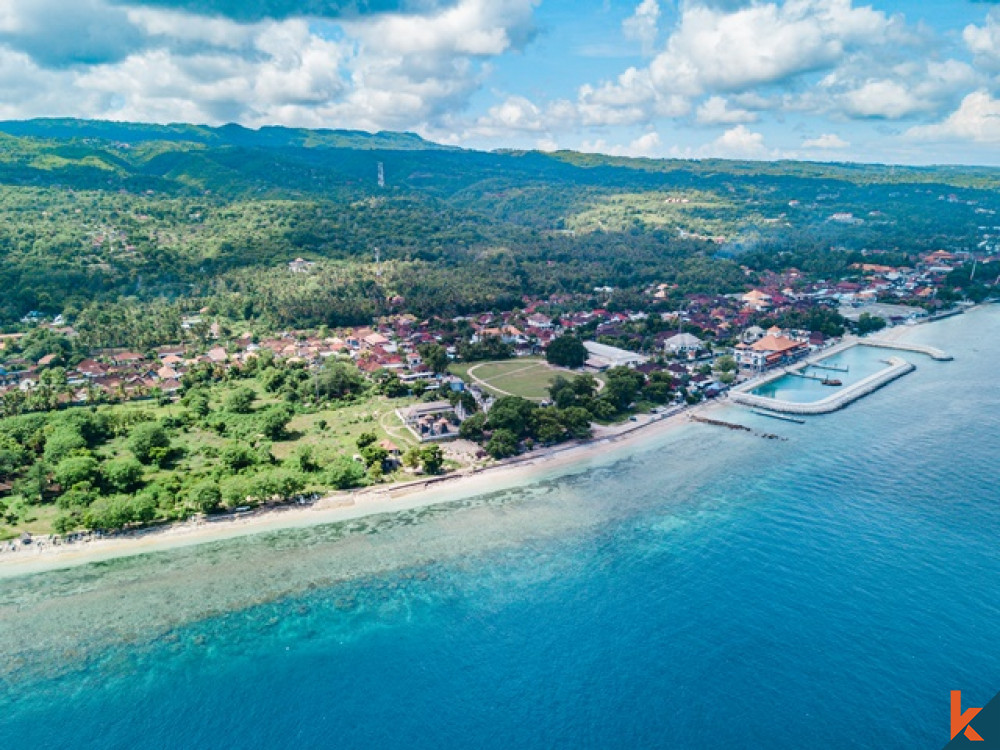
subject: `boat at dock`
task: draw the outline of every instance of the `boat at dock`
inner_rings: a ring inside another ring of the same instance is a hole
[[[837,387],[843,385],[843,382],[839,379],[826,377],[820,381],[822,385],[827,386],[832,386]]]

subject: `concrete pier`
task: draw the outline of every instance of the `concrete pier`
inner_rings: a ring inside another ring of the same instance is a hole
[[[735,403],[755,408],[760,408],[787,414],[811,415],[824,414],[836,411],[880,388],[890,382],[916,369],[914,365],[898,357],[893,357],[888,360],[888,367],[850,386],[845,387],[829,397],[811,403],[799,403],[752,394],[743,389],[747,384],[738,387],[730,392],[730,400]],[[758,382],[751,387],[757,387]]]
[[[857,344],[864,346],[914,352],[924,354],[938,361],[949,361],[953,360],[953,356],[935,347],[919,344],[886,340],[875,338],[873,339],[858,339]]]

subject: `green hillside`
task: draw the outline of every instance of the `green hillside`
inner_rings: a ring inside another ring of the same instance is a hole
[[[735,291],[746,287],[745,265],[756,271],[796,266],[810,272],[837,274],[867,251],[908,257],[927,250],[977,248],[996,220],[1000,171],[981,168],[904,168],[873,165],[639,160],[560,152],[481,152],[440,147],[411,134],[180,125],[165,126],[67,120],[0,123],[0,280],[0,325],[11,327],[29,311],[84,317],[138,303],[182,307],[211,303],[235,318],[282,326],[356,323],[403,306],[418,315],[453,314],[516,304],[525,295],[586,294],[596,286],[614,286],[624,297],[652,283],[678,284],[678,293]],[[301,256],[318,264],[308,277],[288,273],[287,262]],[[372,260],[377,247],[384,264],[378,276]],[[377,185],[378,163],[384,164],[386,187]],[[852,214],[852,221],[830,221],[835,214]]]

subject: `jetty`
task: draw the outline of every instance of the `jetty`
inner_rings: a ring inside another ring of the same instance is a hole
[[[888,367],[852,385],[845,387],[829,397],[813,402],[804,403],[794,402],[757,395],[748,391],[759,385],[755,383],[742,384],[730,392],[730,401],[749,407],[785,414],[810,415],[831,413],[840,409],[916,369],[914,365],[898,357],[890,357]],[[778,372],[777,377],[788,373]]]
[[[809,379],[819,381],[825,381],[825,377],[817,375],[812,374],[808,374],[800,370],[794,369],[790,369],[787,374],[805,379]]]
[[[806,420],[792,416],[759,409],[753,409],[752,412],[757,415],[787,422],[799,424],[805,424]]]
[[[846,373],[850,371],[848,366],[844,366],[825,364],[816,362],[809,365],[814,368]]]
[[[931,346],[906,342],[893,341],[879,338],[873,338],[871,339],[858,339],[857,343],[862,346],[870,347],[914,352],[926,355],[937,361],[953,361],[953,356],[942,350]]]

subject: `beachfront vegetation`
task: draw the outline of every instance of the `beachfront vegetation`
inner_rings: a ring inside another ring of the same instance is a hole
[[[507,458],[537,445],[553,445],[569,440],[590,438],[592,422],[607,423],[620,419],[635,410],[639,401],[654,404],[665,404],[683,391],[667,372],[654,372],[649,377],[625,367],[615,367],[603,374],[600,382],[590,372],[568,377],[561,374],[555,375],[548,389],[549,398],[544,406],[520,396],[504,396],[497,398],[488,414],[477,414],[464,421],[460,429],[461,437],[481,443],[493,458]]]
[[[445,459],[439,447],[419,448],[393,412],[396,407],[414,403],[410,395],[390,399],[362,377],[351,363],[331,362],[312,378],[302,367],[262,356],[218,379],[193,376],[178,402],[107,405],[24,414],[0,420],[0,481],[11,489],[0,501],[0,529],[68,532],[78,528],[109,530],[136,523],[187,518],[193,514],[293,499],[308,493],[358,487],[403,476],[404,468],[381,443],[386,440],[409,454],[408,465],[432,475],[443,471]]]

